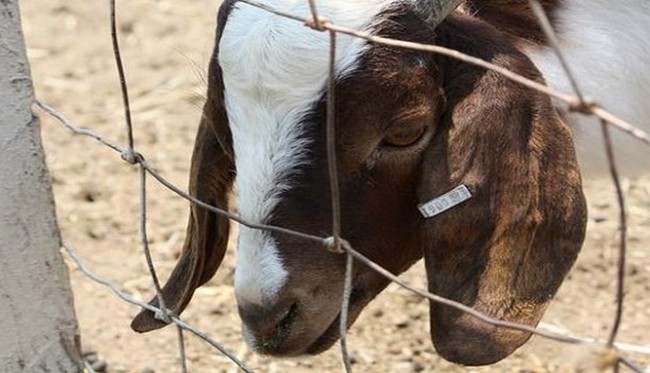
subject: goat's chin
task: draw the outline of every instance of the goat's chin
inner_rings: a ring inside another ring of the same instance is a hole
[[[326,351],[331,347],[339,340],[340,336],[340,314],[329,326],[322,335],[315,340],[304,352],[304,354],[312,355],[316,355]],[[358,311],[354,316],[355,320],[359,313]],[[350,311],[349,317],[353,316]],[[348,328],[350,324],[349,321]]]
[[[340,339],[340,329],[341,315],[339,314],[320,337],[319,337],[305,350],[305,354],[314,355],[319,354],[327,350]],[[376,294],[369,296],[366,294],[357,293],[353,292],[350,298],[350,302],[347,323],[347,328],[349,328],[356,320],[365,307]]]

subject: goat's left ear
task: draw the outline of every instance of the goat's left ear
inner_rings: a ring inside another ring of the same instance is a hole
[[[208,281],[213,276],[223,260],[227,247],[229,236],[229,220],[197,205],[192,204],[183,247],[180,257],[170,277],[162,289],[162,295],[168,309],[176,315],[180,315],[190,301],[196,288]],[[235,168],[232,153],[232,142],[225,111],[222,104],[220,86],[220,82],[216,88],[210,87],[207,102],[203,110],[203,116],[196,137],[190,176],[190,194],[201,201],[228,211],[228,200],[235,174]],[[138,332],[147,332],[166,326],[165,322],[156,318],[153,312],[144,309],[134,319],[131,324],[132,329]],[[149,304],[159,307],[158,298],[154,297]],[[215,80],[215,74],[211,74],[211,81]]]
[[[202,202],[228,211],[228,201],[236,172],[234,162],[231,136],[224,100],[224,88],[221,69],[218,63],[219,41],[228,14],[236,0],[225,0],[220,8],[215,49],[209,68],[207,98],[196,137],[191,163],[189,193]],[[192,203],[183,247],[179,260],[161,292],[167,309],[176,315],[180,314],[190,301],[196,288],[207,282],[215,273],[223,260],[227,247],[229,236],[229,219]],[[146,332],[161,328],[167,325],[164,321],[158,319],[154,313],[145,309],[134,318],[131,324],[132,329],[138,332]],[[159,300],[155,296],[149,304],[159,307]]]
[[[451,81],[443,84],[448,107],[423,158],[419,197],[421,204],[434,199],[462,184],[466,185],[472,194],[472,198],[441,214],[424,220],[422,240],[430,292],[461,302],[494,318],[535,326],[575,260],[583,242],[586,224],[586,207],[570,129],[562,122],[546,97],[514,83],[495,73],[463,64],[456,64],[453,71],[444,72]],[[457,310],[431,302],[430,307],[431,338],[438,353],[448,360],[467,365],[489,364],[503,359],[530,338],[530,333],[495,327]],[[497,52],[484,57],[527,77],[541,81],[539,74],[528,58],[515,51]]]

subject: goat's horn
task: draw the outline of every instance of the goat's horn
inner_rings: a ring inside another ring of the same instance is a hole
[[[452,12],[462,3],[462,0],[416,0],[415,4],[416,10],[422,17],[430,27],[434,29]]]

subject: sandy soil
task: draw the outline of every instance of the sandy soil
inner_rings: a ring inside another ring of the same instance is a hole
[[[120,3],[119,15],[125,64],[131,91],[137,147],[162,174],[180,186],[186,185],[191,148],[205,89],[203,74],[212,49],[217,1],[197,0],[191,1],[145,0]],[[65,240],[75,247],[95,271],[140,298],[150,298],[151,286],[139,240],[138,169],[123,162],[118,155],[87,138],[77,137],[43,114],[43,135],[56,196],[58,217]],[[121,100],[111,50],[106,2],[52,0],[47,2],[22,1],[24,23],[38,98],[53,105],[83,126],[90,127],[117,141],[124,142]],[[552,372],[595,371],[593,363],[600,352],[592,347],[563,345],[536,337],[505,361],[486,368],[464,368],[447,363],[435,354],[428,337],[428,307],[425,301],[392,285],[367,308],[349,334],[356,371],[431,372]],[[613,320],[616,262],[617,210],[610,181],[593,178],[585,183],[591,200],[588,238],[578,262],[544,318],[546,324],[583,337],[606,338]],[[179,372],[176,329],[170,328],[144,336],[133,333],[127,325],[139,309],[117,299],[112,293],[88,279],[71,263],[70,269],[84,350],[96,352],[111,372]],[[242,340],[232,286],[234,250],[230,251],[218,275],[198,292],[183,317],[234,351],[256,370],[274,372],[341,371],[340,356],[337,347],[317,357],[275,360],[249,354]],[[650,249],[650,188],[647,179],[624,181],[629,205],[630,231],[626,304],[620,341],[650,348]],[[164,279],[173,266],[183,238],[188,203],[150,181],[148,227],[154,259]],[[225,372],[233,369],[228,360],[194,336],[188,336],[186,344],[189,368],[193,372]],[[422,268],[418,266],[403,276],[412,283],[425,287]],[[630,352],[629,356],[648,366],[649,356]]]

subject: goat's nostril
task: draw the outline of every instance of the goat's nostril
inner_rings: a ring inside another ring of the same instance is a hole
[[[297,314],[297,312],[298,308],[297,303],[293,303],[280,319],[279,323],[278,324],[278,328],[289,328],[290,326],[293,322]]]
[[[315,286],[310,292],[310,293],[312,297],[316,297],[320,295],[321,291],[321,287],[319,286]]]

